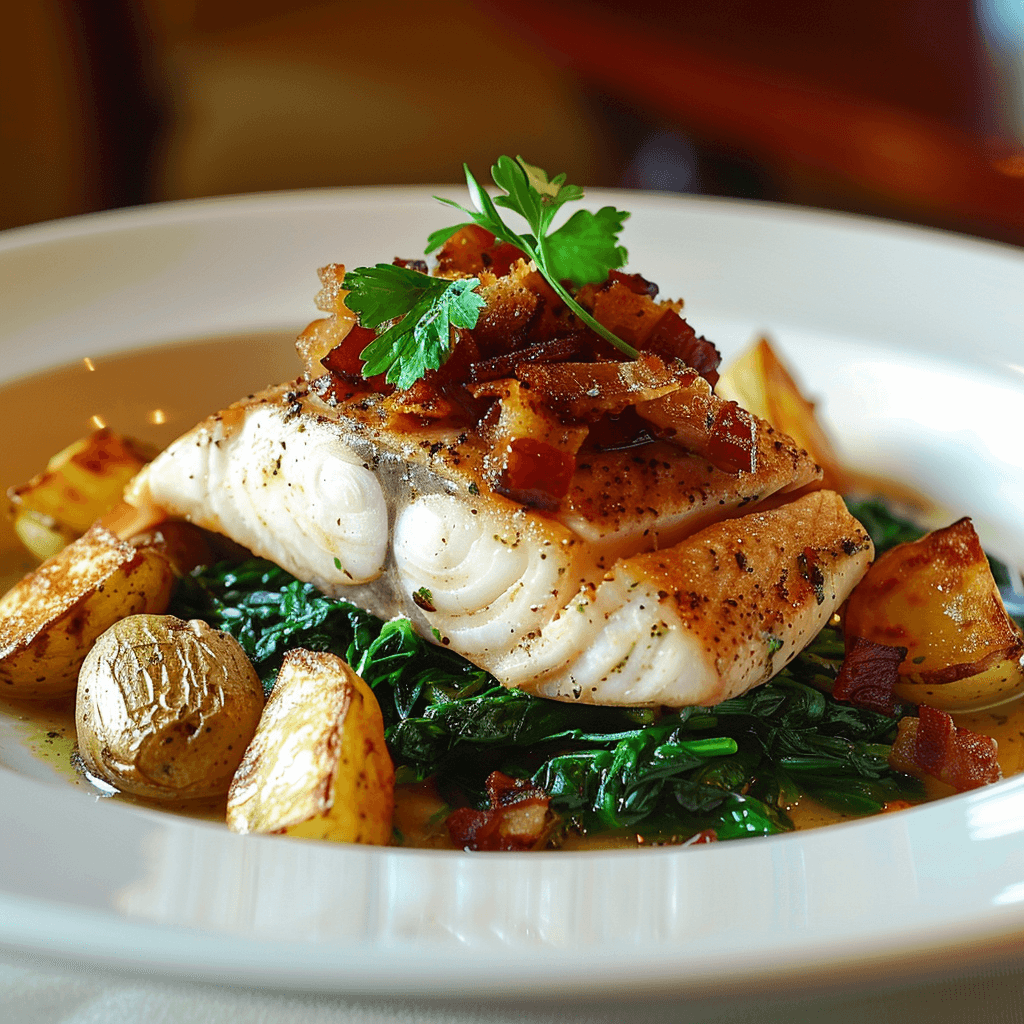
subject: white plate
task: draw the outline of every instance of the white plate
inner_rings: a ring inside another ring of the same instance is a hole
[[[92,798],[36,769],[10,720],[0,735],[0,945],[22,952],[208,979],[342,991],[523,994],[666,989],[699,994],[801,981],[900,974],[1024,949],[1024,777],[921,808],[816,832],[697,848],[585,854],[477,855],[357,848],[234,836],[219,826]],[[957,515],[971,512],[1000,552],[1024,563],[1024,444],[1024,255],[1018,250],[866,220],[756,205],[652,196],[593,194],[592,203],[612,201],[634,212],[626,233],[633,268],[658,281],[666,295],[684,295],[690,321],[729,355],[759,331],[771,331],[813,394],[823,397],[828,417],[853,461],[929,491]],[[358,264],[417,254],[429,231],[450,220],[425,189],[307,193],[152,207],[21,229],[0,238],[0,364],[5,379],[75,360],[225,332],[299,329],[314,316],[315,268],[335,259]],[[162,402],[167,381],[138,381],[140,400]],[[64,401],[56,393],[38,421],[59,422]]]

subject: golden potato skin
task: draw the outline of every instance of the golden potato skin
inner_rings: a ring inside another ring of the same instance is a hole
[[[0,599],[0,694],[21,699],[52,699],[74,693],[83,659],[97,637],[118,620],[134,613],[165,611],[174,585],[174,572],[167,558],[154,548],[132,546],[98,525],[31,572]]]
[[[25,484],[9,489],[8,494],[14,516],[14,528],[23,544],[39,558],[47,558],[84,533],[99,517],[120,500],[125,485],[154,454],[139,443],[103,428],[65,448],[50,459],[44,471]]]
[[[901,699],[947,711],[974,710],[1002,703],[1024,690],[1024,639],[1005,611],[984,552],[969,517],[931,533],[917,541],[896,546],[880,556],[851,595],[845,613],[845,635],[865,637],[878,643],[906,647],[909,653],[899,667],[900,681],[894,690]]]
[[[76,721],[80,754],[89,771],[125,792],[166,801],[224,795],[257,725],[264,703],[263,686],[243,650],[233,638],[198,620],[187,621],[168,615],[135,615],[121,620],[99,637],[82,666],[76,705]]]
[[[233,782],[228,797],[227,824],[235,832],[283,832],[289,835],[343,842],[385,845],[391,839],[394,804],[394,769],[385,745],[383,720],[378,703],[368,685],[341,659],[329,653],[315,653],[301,649],[288,652],[258,729]]]

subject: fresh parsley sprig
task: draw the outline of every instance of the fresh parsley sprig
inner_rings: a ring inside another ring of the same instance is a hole
[[[467,185],[476,210],[470,210],[448,199],[439,200],[466,213],[472,220],[431,233],[426,252],[434,251],[462,227],[474,222],[522,251],[536,266],[569,309],[590,328],[630,358],[637,358],[637,350],[596,321],[569,293],[562,282],[567,280],[577,286],[603,281],[610,271],[626,264],[627,251],[617,240],[628,214],[609,205],[595,212],[580,209],[554,231],[550,230],[554,217],[566,203],[581,200],[583,189],[565,182],[565,173],[550,179],[545,171],[521,159],[501,156],[491,170],[493,182],[505,193],[493,199],[465,166]],[[345,274],[346,306],[358,315],[361,326],[378,332],[376,338],[361,351],[365,379],[381,374],[400,388],[407,388],[431,369],[439,368],[450,353],[452,328],[474,328],[485,302],[474,290],[480,283],[478,277],[448,281],[401,266],[381,264],[353,269]],[[499,205],[523,216],[531,231],[519,234],[506,224],[498,210]]]
[[[595,213],[579,210],[556,231],[548,233],[554,217],[564,203],[581,200],[583,188],[565,183],[565,173],[549,179],[545,171],[528,163],[521,156],[515,159],[502,155],[491,169],[492,180],[505,194],[492,199],[464,164],[468,189],[476,209],[469,209],[452,200],[436,197],[442,202],[467,214],[471,220],[431,233],[425,253],[433,252],[457,231],[471,223],[481,226],[500,239],[521,249],[536,266],[569,309],[596,333],[632,359],[638,356],[638,351],[595,320],[566,290],[561,281],[568,280],[577,285],[603,281],[611,270],[623,266],[627,258],[627,250],[618,243],[618,236],[629,213],[608,206]],[[525,219],[532,233],[520,234],[511,229],[500,216],[498,206],[514,211]]]
[[[363,376],[367,378],[384,373],[387,381],[406,389],[431,369],[438,369],[450,353],[450,327],[473,328],[485,301],[473,290],[480,282],[475,278],[447,281],[401,266],[378,264],[373,267],[358,268],[346,274],[343,286],[350,291],[345,300],[348,308],[359,315],[361,326],[376,330],[397,319],[362,350]]]

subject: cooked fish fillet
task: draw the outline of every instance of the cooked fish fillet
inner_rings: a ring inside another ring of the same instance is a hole
[[[586,584],[536,639],[522,643],[493,669],[502,681],[542,696],[603,704],[714,705],[768,680],[808,644],[864,575],[874,553],[871,541],[835,491],[814,491],[782,506],[714,524],[670,548],[621,559],[595,588]]]
[[[566,500],[545,515],[491,491],[485,475],[488,444],[475,434],[409,424],[397,432],[372,394],[330,407],[301,381],[267,390],[210,418],[176,441],[138,477],[127,498],[135,504],[153,504],[229,537],[332,595],[343,596],[382,617],[407,614],[421,632],[485,667],[504,683],[560,699],[594,703],[683,705],[715,702],[765,680],[788,661],[845,598],[871,559],[871,542],[836,495],[819,491],[770,511],[740,514],[771,495],[801,487],[818,476],[817,466],[785,437],[759,423],[757,471],[728,473],[664,441],[581,459]]]

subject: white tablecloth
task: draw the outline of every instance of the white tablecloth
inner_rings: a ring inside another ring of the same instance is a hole
[[[620,1024],[817,1024],[953,1024],[1021,1024],[1024,1020],[1024,971],[1013,965],[972,972],[955,978],[918,979],[897,989],[794,993],[698,1002],[675,998],[648,999],[639,993],[613,1000],[587,1001],[574,995],[563,1001],[462,1002],[385,998],[355,998],[223,988],[96,972],[67,965],[38,964],[9,955],[0,960],[0,1020],[7,1024],[296,1024]]]

